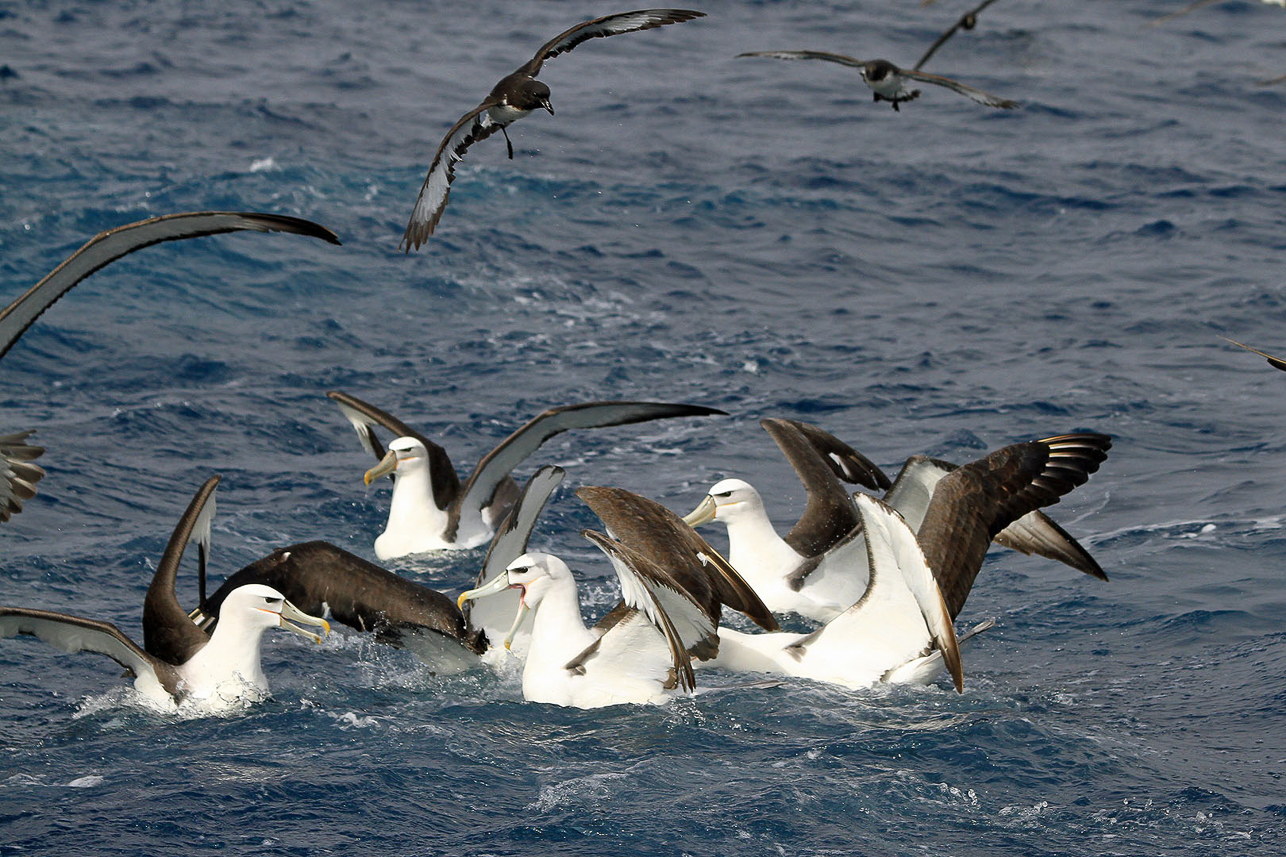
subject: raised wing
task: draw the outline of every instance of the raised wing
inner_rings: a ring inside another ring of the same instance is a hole
[[[460,162],[471,145],[501,130],[503,126],[492,119],[488,111],[499,102],[489,96],[479,106],[462,116],[441,141],[422,186],[399,248],[407,253],[420,247],[435,230],[449,199],[450,186],[455,176],[455,165]]]
[[[430,474],[435,504],[441,509],[448,509],[459,495],[460,489],[459,479],[445,450],[392,415],[358,398],[339,391],[330,391],[326,394],[336,403],[354,428],[364,448],[379,460],[386,452],[372,429],[376,426],[380,426],[397,437],[411,437],[422,443],[428,452],[430,461]]]
[[[662,569],[717,623],[723,604],[743,614],[768,631],[779,630],[776,620],[751,587],[729,563],[694,530],[679,517],[661,504],[623,489],[592,486],[577,489],[577,494],[601,519],[614,539],[645,556]]]
[[[817,426],[794,420],[778,420],[792,426],[804,436],[838,478],[852,484],[857,484],[872,490],[888,490],[892,484],[886,474],[875,464],[844,442]]]
[[[1093,433],[1079,433],[1010,445],[961,467],[943,477],[934,490],[925,518],[918,532],[918,540],[943,591],[952,616],[958,615],[969,593],[991,539],[1012,522],[1038,508],[1058,502],[1060,497],[1088,480],[1106,458],[1111,442],[1109,436]]]
[[[697,11],[677,9],[650,9],[609,15],[580,23],[565,31],[541,46],[532,59],[517,71],[533,77],[537,75],[546,60],[567,52],[590,39],[646,30],[703,17],[705,13]]]
[[[149,655],[126,636],[114,624],[56,612],[14,607],[0,607],[0,638],[12,637],[20,634],[32,636],[66,653],[88,651],[106,655],[128,670],[135,677],[151,681],[173,694],[177,681],[172,668]]]
[[[944,87],[965,96],[978,103],[991,107],[1005,109],[1013,109],[1019,107],[1018,102],[992,95],[976,88],[968,86],[950,78],[914,70],[902,70],[902,74],[909,79]]]
[[[143,609],[144,646],[150,655],[162,661],[176,666],[186,662],[209,642],[209,636],[196,625],[180,604],[175,591],[177,570],[189,541],[203,542],[208,551],[210,526],[214,512],[213,495],[221,478],[217,475],[207,480],[197,491],[174,529],[146,594]]]
[[[922,68],[937,50],[959,30],[971,30],[977,25],[977,16],[996,0],[985,0],[980,5],[962,15],[955,24],[938,37],[917,63],[913,66],[913,70],[918,70]]]
[[[650,557],[601,533],[585,530],[581,534],[601,549],[609,558],[617,573],[625,605],[640,610],[666,639],[681,689],[688,691],[695,689],[695,680],[689,655],[705,660],[715,656],[718,650],[717,621],[710,618],[703,606],[694,601],[673,576]],[[612,634],[610,630],[599,642]]]
[[[766,57],[787,60],[823,60],[861,69],[866,65],[866,61],[857,59],[847,55],[813,50],[804,50],[800,51],[761,51],[741,53],[737,57]]]
[[[286,232],[319,238],[334,244],[340,243],[334,233],[318,224],[297,217],[249,212],[215,212],[211,211],[166,215],[118,227],[95,236],[39,282],[0,313],[0,358],[4,355],[16,341],[45,310],[83,279],[111,262],[137,250],[162,242],[235,231]]]
[[[1264,352],[1230,339],[1224,337],[1225,341],[1252,352],[1266,359],[1269,365],[1279,370],[1286,371],[1286,360],[1272,356]]]
[[[21,511],[23,501],[33,498],[36,492],[35,485],[46,474],[42,467],[29,463],[43,454],[45,449],[25,442],[33,432],[29,430],[0,436],[0,522],[7,521],[13,515]]]
[[[859,525],[860,520],[848,492],[840,483],[831,466],[803,432],[788,420],[764,419],[759,423],[769,433],[790,462],[807,491],[807,505],[799,520],[784,539],[796,552],[805,557],[820,556],[849,537]]]
[[[572,429],[594,428],[630,424],[665,418],[714,415],[727,415],[722,410],[701,406],[682,404],[630,401],[609,401],[584,403],[552,408],[538,415],[505,439],[479,462],[463,488],[459,504],[461,517],[476,515],[491,502],[498,486],[517,466],[545,442],[559,433]]]
[[[479,589],[498,575],[503,574],[512,562],[527,552],[528,541],[536,521],[553,492],[564,480],[565,470],[555,466],[544,466],[529,479],[518,500],[496,532],[474,586]],[[465,602],[464,615],[470,625],[483,631],[494,644],[503,639],[518,611],[520,595],[515,589],[482,598]],[[530,637],[530,619],[518,631],[511,642],[510,651],[525,657]]]

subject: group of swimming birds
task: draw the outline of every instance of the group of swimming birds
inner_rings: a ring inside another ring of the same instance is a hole
[[[582,617],[575,578],[561,558],[527,548],[542,510],[566,474],[560,467],[542,466],[521,489],[510,474],[548,439],[565,431],[724,413],[701,405],[637,401],[591,402],[553,408],[534,417],[488,453],[462,482],[444,449],[384,410],[344,392],[329,393],[375,460],[364,480],[393,479],[388,523],[373,545],[378,560],[490,544],[476,581],[455,600],[322,540],[283,547],[247,566],[207,594],[206,576],[217,476],[200,487],[172,533],[144,600],[142,647],[109,622],[25,607],[0,607],[0,638],[30,634],[63,650],[104,653],[128,669],[143,695],[164,705],[219,711],[264,697],[269,687],[260,665],[261,637],[272,626],[320,640],[333,620],[414,653],[435,672],[448,673],[521,658],[523,695],[529,700],[581,707],[661,701],[696,688],[698,667],[800,677],[859,689],[882,683],[931,683],[945,668],[962,691],[960,643],[991,625],[985,621],[957,639],[955,625],[991,543],[1051,558],[1105,581],[1103,570],[1075,539],[1041,512],[1094,474],[1112,446],[1108,436],[1084,431],[1013,444],[962,466],[922,456],[910,457],[894,481],[849,445],[815,425],[773,417],[760,422],[799,475],[809,495],[805,512],[785,537],[775,532],[763,499],[747,480],[724,478],[686,517],[622,488],[580,486],[575,493],[600,518],[604,530],[581,533],[607,556],[620,585],[621,602],[591,626]],[[455,124],[439,147],[402,243],[406,250],[420,245],[439,223],[457,163],[469,146],[541,106],[553,113],[548,88],[535,78],[544,61],[591,39],[693,20],[700,12],[658,8],[607,16],[578,24],[554,38]],[[288,232],[339,244],[331,230],[301,218],[247,212],[200,212],[162,216],[98,234],[0,314],[0,359],[47,308],[90,273],[129,253],[155,243],[235,231]],[[855,66],[878,100],[899,104],[917,97],[913,82],[935,83],[996,108],[1015,104],[918,69],[953,31],[972,28],[986,0],[941,37],[913,69],[814,51],[753,53],[748,56],[827,60]],[[0,522],[21,510],[43,475],[27,430],[0,435]],[[198,551],[198,605],[185,610],[176,593],[177,568],[191,542]],[[730,551],[726,559],[694,529],[712,522],[726,526]],[[797,614],[815,626],[806,632],[782,632],[774,614]],[[727,610],[744,615],[731,621],[752,631],[726,627]]]

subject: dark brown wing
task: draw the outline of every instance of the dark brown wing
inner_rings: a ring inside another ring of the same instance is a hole
[[[221,212],[207,211],[167,215],[133,223],[100,233],[85,244],[39,282],[0,313],[0,358],[4,355],[35,320],[51,305],[82,280],[113,261],[137,250],[162,242],[244,230],[263,232],[282,231],[319,238],[334,244],[340,243],[333,232],[311,221],[289,216],[248,212]]]
[[[470,631],[454,601],[438,591],[403,578],[325,541],[312,541],[279,549],[231,575],[202,608],[205,615],[216,618],[226,596],[240,586],[257,583],[273,587],[306,614],[322,615],[328,608],[332,619],[360,631],[374,633],[381,642],[400,647],[405,634],[428,632],[456,639],[463,646],[479,654],[486,650],[483,635]]]
[[[702,17],[706,14],[698,11],[676,9],[650,9],[609,15],[580,23],[565,31],[544,44],[526,64],[516,71],[535,78],[546,60],[569,51],[589,39],[645,30]]]
[[[797,420],[782,420],[801,432],[808,440],[839,479],[874,490],[887,491],[893,483],[879,467],[849,445],[817,426]]]
[[[422,186],[399,248],[408,253],[413,249],[418,249],[435,230],[449,199],[450,186],[455,176],[455,164],[462,160],[469,147],[502,129],[502,125],[493,121],[487,111],[499,102],[493,97],[489,97],[478,106],[461,117],[442,139]]]
[[[445,450],[392,415],[358,398],[339,391],[328,391],[327,396],[334,400],[357,432],[362,445],[378,459],[383,457],[384,449],[372,430],[372,426],[379,425],[397,437],[412,437],[424,445],[429,455],[430,469],[434,500],[439,509],[447,510],[460,494],[460,481]]]
[[[945,598],[952,618],[962,609],[992,538],[1009,524],[1034,510],[1057,502],[1060,497],[1085,482],[1106,458],[1111,442],[1109,436],[1093,433],[1078,433],[1011,445],[959,468],[943,477],[935,488],[917,538]]]
[[[769,418],[761,420],[760,424],[772,437],[789,461],[807,490],[807,505],[798,522],[783,539],[804,558],[820,556],[849,537],[860,524],[860,519],[847,491],[840,483],[831,467],[803,432],[789,421]]]
[[[959,30],[972,30],[976,25],[978,15],[996,0],[985,0],[980,5],[962,15],[958,21],[941,35],[937,39],[914,66],[912,70],[918,70],[922,68],[936,51]]]
[[[221,477],[215,476],[207,480],[197,491],[174,529],[146,594],[143,610],[144,647],[148,653],[164,662],[177,666],[186,662],[209,641],[209,636],[197,627],[179,603],[175,590],[177,570],[189,541],[202,530],[208,531],[210,516],[202,513],[213,512],[212,497]]]
[[[602,520],[613,538],[648,557],[657,565],[669,572],[703,609],[717,622],[722,604],[743,613],[766,630],[778,630],[777,622],[754,591],[724,558],[678,516],[660,504],[623,489],[587,486],[575,492]]]

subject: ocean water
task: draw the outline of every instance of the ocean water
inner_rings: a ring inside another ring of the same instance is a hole
[[[275,633],[263,645],[274,698],[236,716],[183,720],[141,707],[112,662],[19,639],[0,641],[0,854],[411,854],[539,855],[1286,854],[1286,529],[1286,377],[1220,336],[1286,355],[1286,86],[1258,83],[1286,72],[1286,12],[1254,1],[1229,0],[1155,27],[1148,22],[1182,2],[1057,4],[1003,0],[940,51],[927,68],[1023,103],[1017,111],[992,111],[936,87],[895,114],[841,65],[734,58],[739,51],[814,48],[909,64],[964,10],[948,3],[706,2],[707,19],[586,44],[544,67],[556,110],[513,125],[514,160],[494,138],[469,151],[437,235],[417,254],[396,247],[439,138],[499,80],[565,26],[621,7],[562,2],[10,2],[0,4],[0,302],[8,303],[96,232],[153,215],[200,209],[264,210],[309,217],[337,231],[342,248],[292,236],[228,235],[148,248],[94,275],[44,315],[0,365],[0,431],[36,428],[48,475],[23,513],[0,529],[0,601],[107,618],[137,639],[144,591],[177,516],[203,479],[222,473],[213,560],[217,578],[281,545],[322,537],[369,557],[389,500],[359,481],[369,462],[325,390],[341,389],[385,407],[441,442],[464,470],[527,418],[552,405],[609,397],[693,401],[731,415],[560,435],[517,472],[556,462],[569,471],[532,541],[570,561],[591,618],[615,600],[611,567],[578,533],[599,523],[572,493],[581,484],[624,486],[687,513],[716,479],[737,474],[760,487],[780,528],[803,510],[801,486],[757,420],[770,415],[817,422],[892,471],[913,452],[966,460],[1006,443],[1081,429],[1111,433],[1115,446],[1101,471],[1050,513],[1094,553],[1111,583],[997,548],[988,558],[960,622],[999,621],[964,650],[966,685],[853,692],[797,680],[766,687],[703,673],[703,693],[664,705],[576,711],[523,702],[516,674],[430,675],[414,658],[340,629],[319,647]],[[454,594],[471,582],[480,550],[388,563],[395,571]]]

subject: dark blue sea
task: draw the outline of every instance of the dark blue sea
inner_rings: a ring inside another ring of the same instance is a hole
[[[821,424],[891,471],[914,452],[964,461],[1007,443],[1082,429],[1111,433],[1112,455],[1090,482],[1050,510],[1111,575],[1107,584],[1051,562],[993,549],[959,623],[995,618],[999,626],[964,649],[965,694],[935,686],[856,692],[800,681],[749,687],[740,677],[702,674],[704,693],[663,705],[580,711],[524,702],[516,674],[432,675],[413,657],[341,628],[319,647],[284,633],[264,637],[273,699],[234,716],[180,720],[140,706],[115,663],[22,639],[0,640],[0,854],[759,855],[1177,855],[1286,854],[1286,376],[1221,337],[1286,354],[1286,86],[1259,83],[1286,72],[1286,11],[1250,0],[1221,2],[1155,27],[1148,23],[1184,2],[1065,3],[1000,0],[926,67],[1022,103],[1016,111],[990,110],[938,87],[894,113],[842,65],[734,58],[739,51],[813,48],[909,64],[964,10],[961,3],[705,2],[702,20],[586,44],[544,66],[557,115],[535,114],[512,127],[513,161],[498,134],[469,151],[439,229],[425,250],[405,256],[396,247],[438,141],[454,121],[546,40],[577,21],[631,7],[567,2],[20,2],[0,1],[0,305],[14,299],[98,231],[160,214],[207,209],[272,211],[310,218],[338,232],[342,248],[291,235],[228,235],[150,247],[94,275],[37,321],[0,368],[0,432],[36,428],[48,474],[24,512],[0,528],[0,601],[109,619],[139,639],[143,594],[174,523],[202,480],[221,473],[212,567],[218,579],[279,546],[322,537],[372,559],[389,492],[361,485],[370,461],[325,391],[339,388],[388,409],[447,447],[462,471],[542,408],[591,399],[653,399],[714,405],[731,415],[559,435],[517,471],[556,462],[569,472],[532,538],[573,565],[590,619],[616,600],[612,568],[578,532],[599,522],[572,493],[578,485],[620,485],[687,513],[717,478],[739,475],[760,487],[781,530],[802,512],[803,488],[757,420],[781,416]],[[474,580],[481,549],[387,563],[392,570],[454,595]],[[197,600],[191,559],[179,595]]]

